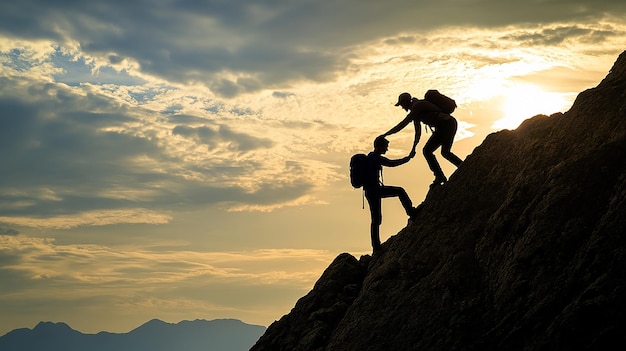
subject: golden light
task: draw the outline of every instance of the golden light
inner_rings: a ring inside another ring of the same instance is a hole
[[[572,103],[562,94],[550,92],[546,92],[534,84],[526,84],[517,84],[505,89],[502,93],[504,100],[502,106],[502,118],[494,122],[492,126],[495,129],[515,129],[525,120],[540,114],[550,115],[556,112],[562,112]]]

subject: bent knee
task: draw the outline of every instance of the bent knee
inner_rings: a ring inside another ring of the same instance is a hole
[[[449,150],[442,150],[441,155],[442,153],[442,156],[446,158],[455,157],[455,155]]]

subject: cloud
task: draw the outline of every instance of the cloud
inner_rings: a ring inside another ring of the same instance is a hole
[[[598,28],[593,28],[576,25],[560,26],[550,28],[545,28],[537,30],[530,29],[522,30],[516,33],[509,34],[501,38],[505,40],[511,40],[519,43],[524,46],[551,46],[558,45],[566,41],[571,41],[587,43],[595,43],[604,42],[610,38],[623,35],[620,30],[609,25],[605,25]]]
[[[39,26],[27,31],[16,21],[0,22],[4,34],[23,38],[3,38],[0,95],[0,147],[11,152],[0,155],[0,215],[16,219],[32,216],[56,225],[53,219],[71,215],[78,224],[91,214],[146,209],[162,214],[178,209],[217,205],[232,210],[267,210],[322,202],[314,192],[342,177],[342,157],[360,145],[370,145],[371,134],[391,126],[389,103],[397,93],[392,86],[418,90],[435,85],[444,87],[462,103],[464,99],[490,99],[478,90],[496,91],[502,79],[537,80],[538,72],[549,74],[555,83],[563,73],[579,70],[576,64],[558,69],[548,62],[525,62],[525,52],[512,50],[522,44],[540,47],[553,44],[564,45],[605,40],[603,50],[615,51],[624,33],[623,26],[608,23],[507,26],[496,31],[455,27],[449,31],[417,31],[415,21],[392,20],[387,15],[409,16],[417,10],[421,14],[442,12],[442,5],[421,4],[399,11],[407,3],[331,3],[277,2],[272,5],[231,2],[220,5],[159,2],[132,17],[121,9],[136,10],[136,4],[103,2],[98,9],[88,4],[50,6],[47,2],[30,1],[0,5],[0,17],[24,11],[24,6],[41,6],[34,15],[52,27]],[[470,118],[460,124],[459,139],[476,135],[466,130],[479,124]],[[495,77],[501,67],[523,66],[515,77]],[[600,17],[604,14],[584,7],[586,15]],[[579,2],[562,2],[566,12]],[[579,78],[569,81],[579,85],[590,80]],[[323,25],[326,31],[303,32]],[[465,3],[449,3],[452,11]],[[519,7],[523,2],[511,2],[508,6]],[[350,9],[349,18],[339,15]],[[373,23],[380,33],[370,31]],[[561,55],[555,47],[552,56]]]
[[[19,233],[19,231],[15,229],[5,227],[1,227],[0,225],[0,235],[12,235],[10,236],[18,235]]]
[[[297,73],[316,79],[324,75],[344,75],[336,81],[313,85],[329,92],[311,92],[301,87],[282,92],[271,87],[292,78],[280,78],[281,73],[293,76],[282,62],[275,63],[281,69],[256,72],[263,75],[277,75],[261,79],[270,96],[264,101],[258,96],[242,98],[234,105],[213,96],[203,97],[205,90],[140,79],[131,79],[130,71],[115,71],[97,64],[84,48],[59,49],[58,44],[14,51],[8,50],[8,65],[3,68],[6,77],[0,83],[2,109],[8,113],[0,123],[3,127],[1,145],[16,151],[2,159],[14,166],[14,173],[28,169],[27,179],[37,182],[36,189],[48,188],[46,184],[61,181],[66,174],[81,175],[95,184],[109,185],[114,174],[116,186],[102,190],[138,188],[145,194],[161,191],[158,186],[176,184],[179,177],[201,179],[216,186],[257,166],[267,167],[271,163],[274,171],[265,173],[274,176],[284,170],[280,162],[256,162],[250,154],[268,155],[270,150],[279,152],[278,159],[299,159],[303,150],[313,150],[321,145],[350,145],[350,138],[336,137],[349,126],[361,124],[358,119],[378,104],[382,92],[388,91],[393,74],[377,75],[391,65],[403,73],[412,68],[412,74],[403,78],[403,84],[467,85],[470,70],[518,63],[523,56],[507,50],[514,42],[533,40],[546,36],[550,42],[594,37],[613,38],[609,33],[624,33],[618,26],[580,24],[502,30],[499,37],[490,32],[465,30],[422,37],[406,32],[397,33],[391,38],[382,38],[381,42],[405,43],[379,47],[376,41],[369,41],[361,47],[341,49],[341,54],[351,57],[349,77],[331,62],[318,62],[324,69],[310,75],[304,71]],[[235,3],[219,10],[233,16],[265,16],[266,20],[283,16],[288,7],[275,9],[251,8]],[[240,70],[226,79],[248,90],[259,89],[258,79]],[[216,174],[210,164],[222,166],[228,160],[232,161],[223,177],[216,179],[206,177]],[[178,68],[204,74],[192,60],[174,63]],[[462,44],[482,50],[435,50],[446,43],[453,46]],[[305,133],[303,128],[324,127],[331,138]],[[131,57],[109,52],[105,62],[122,62]],[[343,110],[331,111],[324,108],[339,106],[349,100],[360,101]],[[247,35],[232,44],[234,51],[248,46]],[[503,55],[485,54],[484,48],[502,48]],[[121,84],[111,85],[112,77],[95,78],[98,74],[115,75]],[[171,22],[191,9],[175,9]],[[215,26],[231,27],[225,18],[210,23]],[[24,204],[32,199],[16,197],[9,200]],[[332,9],[316,4],[312,13]],[[90,7],[81,5],[71,11],[93,11]],[[462,72],[455,68],[462,60],[467,68]],[[247,7],[245,14],[237,13],[237,6]],[[154,15],[151,10],[140,15],[148,18]],[[58,75],[59,66],[70,73]],[[375,5],[367,3],[361,11],[365,11]],[[156,7],[162,10],[169,5],[162,3]],[[323,55],[333,55],[333,51],[323,50]],[[199,15],[208,10],[204,8],[193,14]],[[350,89],[341,87],[350,80]],[[185,23],[185,28],[194,24],[192,20]],[[298,10],[296,2],[289,11]],[[433,69],[415,69],[427,65]],[[186,42],[179,45],[202,44]],[[98,206],[118,206],[110,203]],[[380,113],[389,113],[380,107]]]
[[[209,149],[213,149],[220,143],[228,143],[230,151],[241,152],[245,152],[252,151],[259,148],[269,148],[274,144],[270,139],[264,138],[258,138],[242,133],[233,132],[229,127],[222,125],[216,130],[206,126],[196,127],[190,127],[182,125],[177,125],[171,132],[175,135],[180,135],[192,139],[196,142],[201,144],[208,145]]]
[[[163,224],[167,223],[171,220],[171,216],[148,210],[142,209],[121,209],[117,210],[91,211],[82,212],[77,214],[56,216],[45,218],[23,217],[4,217],[0,216],[0,222],[10,223],[16,226],[35,228],[62,229],[69,229],[84,226],[99,226],[115,224]]]
[[[0,236],[0,262],[4,262],[0,270],[0,277],[21,276],[21,284],[33,287],[42,284],[48,284],[50,279],[56,281],[59,287],[76,287],[74,298],[86,293],[94,294],[93,287],[101,287],[104,295],[110,288],[117,288],[120,293],[127,294],[131,292],[127,289],[136,291],[174,284],[214,284],[217,280],[251,286],[278,284],[309,286],[316,278],[319,270],[332,259],[333,254],[322,250],[302,249],[287,249],[217,252],[207,252],[179,250],[175,251],[152,251],[143,249],[125,250],[100,245],[58,244],[55,240],[47,238],[31,238],[23,236]],[[0,289],[5,294],[11,291],[21,291],[24,286],[5,286]],[[35,298],[36,290],[27,289],[24,293],[24,299]],[[301,260],[304,264],[294,265],[284,265],[295,258]]]
[[[295,96],[293,93],[286,92],[282,92],[276,91],[272,93],[273,98],[274,97],[281,98],[283,99]]]
[[[40,227],[45,220],[50,227],[59,227],[57,218],[65,218],[61,222],[73,221],[78,225],[88,225],[91,214],[120,210],[130,214],[138,208],[152,207],[157,211],[168,210],[173,206],[199,206],[223,203],[277,204],[299,198],[312,186],[299,179],[299,174],[293,173],[283,179],[274,175],[283,172],[284,164],[255,162],[251,153],[272,148],[276,143],[270,138],[253,136],[203,117],[181,115],[169,118],[153,118],[153,112],[136,106],[132,108],[120,92],[123,88],[110,89],[106,86],[81,85],[74,87],[23,78],[0,78],[0,110],[5,112],[0,118],[0,148],[11,151],[0,154],[0,211],[6,217],[15,217],[9,222]],[[233,108],[223,113],[245,116],[249,111]],[[38,223],[20,220],[26,215],[38,216]],[[204,152],[193,150],[193,144],[209,146]],[[134,223],[141,220],[120,218],[120,223]],[[187,144],[171,138],[172,134],[187,139]],[[92,225],[101,225],[108,221],[99,217]],[[117,216],[105,216],[113,221]],[[179,123],[173,127],[170,121]],[[74,219],[62,217],[72,215]]]
[[[485,27],[542,22],[546,24],[567,21],[602,19],[610,14],[618,18],[626,12],[626,5],[618,1],[606,1],[590,6],[588,1],[576,0],[531,3],[519,0],[504,3],[491,0],[464,2],[445,0],[437,2],[410,2],[395,0],[382,3],[351,0],[339,2],[279,1],[268,3],[252,3],[244,1],[192,4],[186,1],[156,1],[144,6],[141,2],[102,1],[96,6],[90,3],[62,3],[39,0],[0,4],[0,31],[11,37],[52,40],[66,47],[79,48],[86,57],[100,65],[119,65],[126,62],[127,68],[172,82],[205,84],[218,96],[230,98],[272,87],[282,88],[301,80],[320,82],[329,81],[349,67],[351,58],[346,49],[367,42],[403,33],[463,26]],[[566,36],[585,34],[572,27],[553,32],[544,31],[545,38],[522,36],[516,39],[534,42],[557,43]],[[585,33],[588,40],[601,39],[611,32]],[[403,43],[413,40],[411,36],[397,36],[396,41]]]

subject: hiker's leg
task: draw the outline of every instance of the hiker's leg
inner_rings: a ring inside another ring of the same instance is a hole
[[[376,192],[366,192],[366,198],[368,201],[371,217],[371,224],[370,226],[371,242],[373,250],[374,251],[380,250],[381,246],[379,231],[380,224],[382,223],[382,203],[380,195]]]
[[[442,144],[441,155],[457,167],[462,163],[462,160],[457,156],[451,152],[451,149],[457,129],[457,121],[452,117],[444,123],[439,127],[436,130],[441,132],[441,138]]]
[[[445,179],[445,176],[438,162],[435,157],[434,152],[441,144],[440,137],[438,128],[435,131],[426,143],[423,149],[423,154],[427,162],[429,167],[434,174],[437,179]]]
[[[373,253],[374,252],[381,250],[382,246],[380,240],[380,236],[379,232],[380,226],[379,224],[371,223],[371,240]]]
[[[390,197],[398,197],[407,215],[411,216],[414,210],[412,205],[412,201],[406,192],[402,187],[392,186],[383,186],[381,189],[381,198]]]

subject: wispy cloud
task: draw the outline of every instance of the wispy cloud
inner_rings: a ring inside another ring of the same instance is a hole
[[[306,249],[286,249],[225,252],[205,252],[181,250],[163,251],[151,251],[138,249],[122,250],[99,245],[59,244],[53,239],[0,235],[0,261],[4,262],[0,275],[5,276],[18,274],[24,277],[23,286],[5,286],[1,290],[4,297],[12,291],[22,291],[25,299],[36,297],[42,284],[47,285],[52,281],[56,282],[48,289],[59,291],[73,286],[78,296],[94,293],[93,288],[102,289],[105,295],[109,289],[133,290],[138,291],[170,284],[191,284],[212,285],[221,281],[242,286],[252,286],[281,284],[293,286],[308,287],[318,278],[321,269],[332,260],[333,254],[326,251]],[[292,264],[295,259],[300,264]],[[156,290],[153,296],[159,296]]]
[[[218,144],[223,143],[228,144],[227,148],[232,151],[237,152],[245,152],[254,150],[260,148],[267,148],[271,147],[273,143],[270,139],[260,138],[241,133],[234,132],[228,126],[221,126],[216,130],[206,126],[192,127],[182,125],[178,125],[171,131],[175,135],[180,135],[191,139],[200,144],[208,145],[209,149],[215,148]]]
[[[618,38],[624,35],[623,29],[610,24],[600,24],[595,26],[571,25],[559,25],[548,28],[528,28],[515,31],[501,37],[501,39],[517,42],[525,46],[553,46],[561,44],[568,41],[585,44],[594,44],[603,43],[614,38]]]
[[[35,228],[68,229],[84,226],[101,226],[115,224],[163,224],[167,223],[171,220],[171,216],[153,211],[142,209],[120,209],[116,210],[110,210],[82,212],[74,215],[64,215],[44,218],[28,217],[4,217],[0,216],[0,221],[15,226]]]

